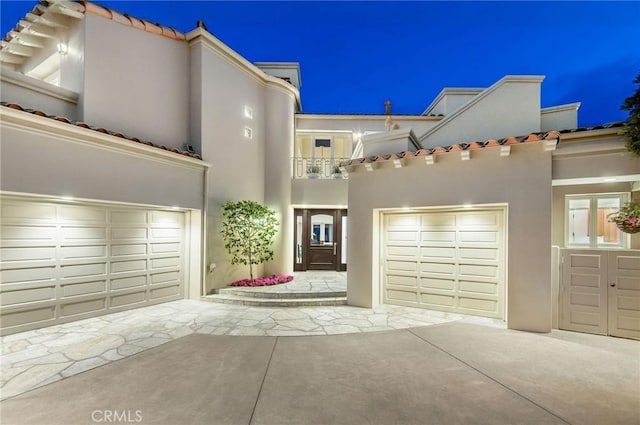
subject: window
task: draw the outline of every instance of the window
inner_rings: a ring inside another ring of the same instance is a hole
[[[570,246],[597,248],[623,248],[627,245],[628,237],[617,228],[616,224],[608,221],[607,216],[618,211],[621,206],[627,201],[627,195],[623,193],[615,193],[613,194],[583,195],[567,195],[565,201],[565,245]]]

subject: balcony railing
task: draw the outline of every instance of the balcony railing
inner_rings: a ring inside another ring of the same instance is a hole
[[[335,172],[337,167],[342,161],[350,159],[348,158],[321,158],[295,157],[293,160],[293,177],[297,179],[303,178],[320,179],[346,178],[339,171]]]

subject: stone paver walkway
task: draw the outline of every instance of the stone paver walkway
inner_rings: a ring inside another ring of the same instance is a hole
[[[505,322],[469,317],[464,315],[385,305],[372,309],[366,309],[346,306],[295,308],[266,308],[219,304],[190,300],[172,302],[15,334],[0,338],[2,351],[0,356],[1,374],[0,399],[4,399],[85,371],[129,356],[190,334],[282,336],[325,335],[361,332],[369,332],[418,327],[458,320],[470,321],[503,327]]]

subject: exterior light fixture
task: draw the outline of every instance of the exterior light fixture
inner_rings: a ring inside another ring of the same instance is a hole
[[[59,42],[57,45],[57,50],[60,55],[67,55],[68,53],[68,46],[67,44],[63,42]]]
[[[244,107],[244,117],[248,119],[253,119],[253,111],[251,107],[246,105]]]

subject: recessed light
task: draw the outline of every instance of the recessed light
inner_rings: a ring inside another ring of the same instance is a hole
[[[72,201],[75,199],[71,196],[64,196],[63,195],[62,200],[67,201]]]
[[[613,182],[618,180],[615,178],[604,178],[603,181],[606,182]]]

